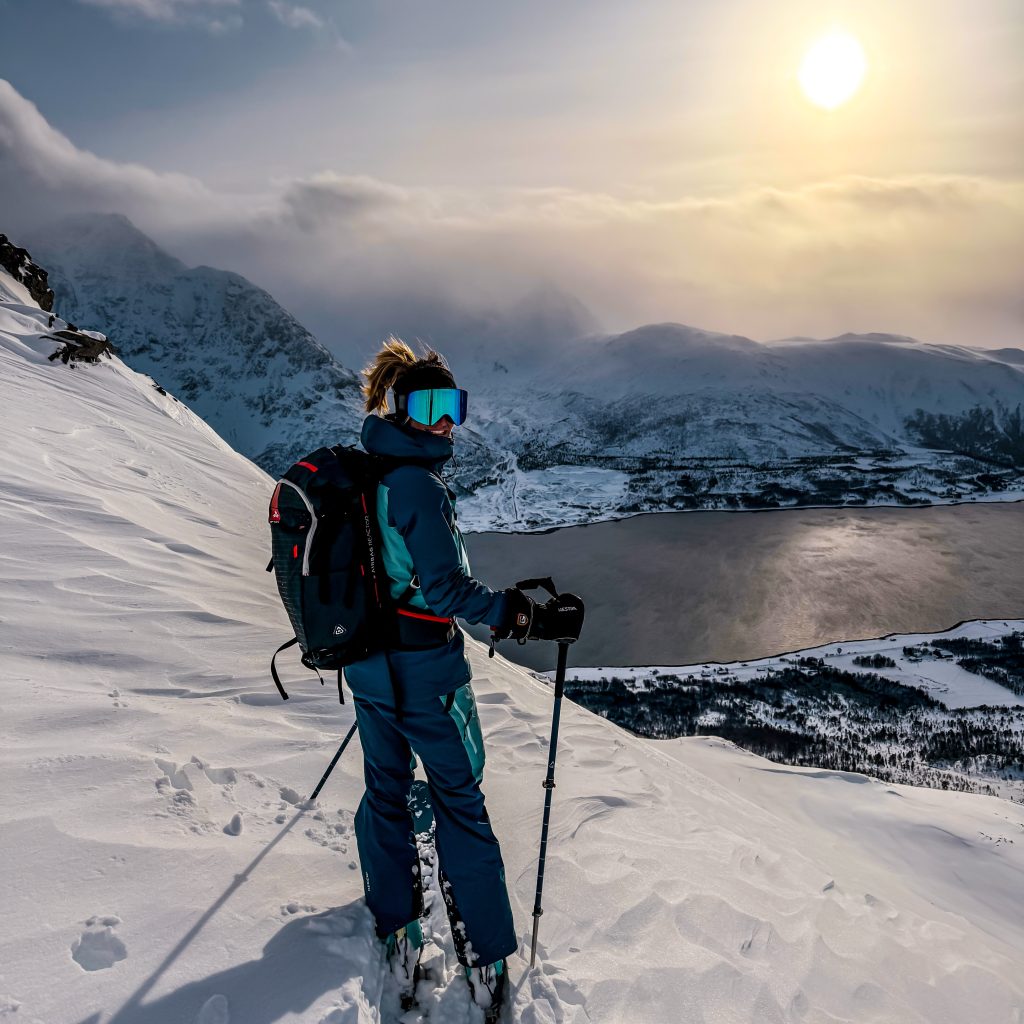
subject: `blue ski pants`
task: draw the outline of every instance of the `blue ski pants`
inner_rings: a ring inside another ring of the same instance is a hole
[[[445,896],[457,949],[463,962],[489,964],[511,954],[518,947],[498,841],[492,830],[479,782],[483,761],[482,741],[471,689],[468,684],[451,694],[418,700],[410,695],[403,703],[400,718],[391,703],[354,694],[354,704],[364,758],[366,791],[356,814],[355,826],[367,903],[376,920],[378,935],[382,938],[416,918],[420,911],[419,866],[408,796],[413,780],[412,751],[418,756],[426,771],[434,817],[437,860],[446,887]],[[464,933],[455,935],[461,922]]]

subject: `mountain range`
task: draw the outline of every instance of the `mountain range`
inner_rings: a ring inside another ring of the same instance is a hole
[[[530,337],[481,349],[454,369],[472,392],[470,421],[461,428],[451,482],[465,498],[463,516],[470,528],[535,529],[659,509],[776,507],[795,504],[906,503],[1018,496],[1024,492],[1024,350],[928,345],[897,335],[875,334],[762,342],[676,324],[657,324],[616,335],[567,336],[558,344],[538,344]],[[190,404],[235,447],[273,474],[325,441],[348,443],[357,437],[362,414],[358,377],[262,289],[236,274],[207,267],[187,268],[119,215],[85,215],[52,226],[32,238],[32,253],[49,272],[60,314],[81,323],[116,324],[113,342],[129,363]]]

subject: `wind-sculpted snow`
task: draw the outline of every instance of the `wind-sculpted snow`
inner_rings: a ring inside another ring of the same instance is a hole
[[[114,358],[78,368],[48,362],[47,317],[27,304],[0,306],[0,390],[8,441],[0,451],[3,641],[0,842],[5,888],[0,960],[0,1014],[44,1024],[271,1024],[396,1024],[400,1014],[363,899],[352,821],[363,788],[358,748],[350,748],[315,807],[304,801],[353,716],[292,661],[283,666],[294,697],[283,706],[268,679],[268,654],[289,633],[266,572],[265,506],[271,481],[186,409]],[[876,784],[859,775],[780,767],[713,740],[645,742],[572,705],[563,715],[538,969],[514,957],[512,1021],[527,1024],[664,1024],[677,1021],[935,1024],[1018,1021],[1024,1000],[1024,811],[999,799]],[[503,851],[520,935],[528,940],[551,705],[551,689],[533,676],[469,643],[489,757],[484,789]],[[480,1024],[436,916],[420,1009],[401,1021]]]

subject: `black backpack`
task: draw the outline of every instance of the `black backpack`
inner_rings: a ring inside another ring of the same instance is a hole
[[[383,565],[376,508],[377,483],[387,467],[386,461],[355,448],[339,446],[319,449],[292,466],[277,483],[270,502],[269,517],[272,540],[272,557],[267,569],[275,573],[278,589],[296,636],[278,648],[271,661],[271,675],[283,699],[288,699],[275,665],[277,654],[298,643],[302,651],[302,664],[313,670],[338,670],[339,699],[344,703],[341,668],[384,648],[389,641],[389,630],[394,617],[388,579]]]

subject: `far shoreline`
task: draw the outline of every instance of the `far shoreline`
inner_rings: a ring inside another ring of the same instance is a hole
[[[739,667],[756,668],[784,659],[801,656],[805,657],[821,653],[834,654],[833,648],[851,648],[863,645],[885,643],[897,640],[940,638],[971,627],[986,627],[1001,624],[1009,633],[1024,630],[1024,617],[995,615],[960,620],[948,626],[933,630],[927,629],[913,632],[891,631],[881,635],[831,640],[817,645],[781,651],[747,659],[721,660],[709,659],[705,661],[682,665],[641,664],[626,665],[570,666],[567,671],[569,677],[575,672],[594,673],[608,671],[623,671],[641,673],[682,673],[714,668],[734,669]],[[536,675],[550,680],[554,678],[555,672],[530,670]]]
[[[956,499],[909,503],[897,502],[871,502],[835,504],[801,504],[744,508],[672,508],[641,510],[621,515],[610,514],[577,522],[567,522],[555,525],[534,528],[507,530],[475,530],[460,522],[462,533],[467,536],[537,536],[548,535],[564,530],[587,527],[613,522],[622,522],[647,516],[670,514],[689,514],[722,513],[733,515],[792,512],[816,510],[833,511],[882,508],[911,511],[962,506],[983,505],[1011,505],[1024,503],[1024,492],[1017,497],[1006,498],[995,495],[964,499]]]

